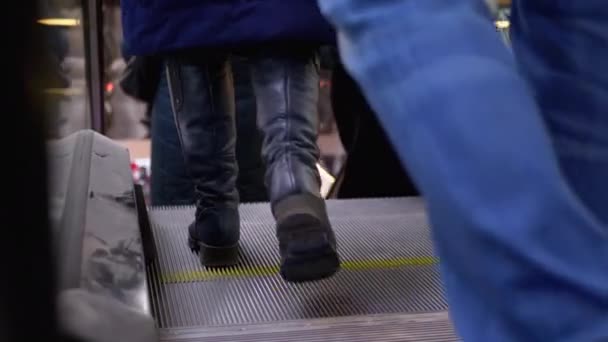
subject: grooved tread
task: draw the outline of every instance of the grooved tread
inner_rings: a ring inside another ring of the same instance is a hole
[[[166,338],[187,341],[201,340],[208,341],[254,341],[253,337],[266,341],[335,341],[456,341],[446,314],[447,305],[443,295],[423,201],[411,198],[393,199],[339,200],[328,201],[328,210],[338,241],[338,246],[344,269],[331,279],[313,283],[286,284],[277,273],[279,258],[273,220],[268,204],[241,205],[241,263],[238,267],[222,271],[209,271],[201,267],[196,255],[191,254],[187,246],[187,227],[194,215],[194,207],[151,208],[150,217],[158,250],[158,258],[149,269],[154,314]],[[444,315],[438,320],[416,320],[417,315]],[[278,324],[288,328],[284,331],[265,331],[263,326],[274,327]],[[397,324],[371,318],[378,315],[396,320],[404,324]],[[330,326],[336,320],[340,320],[338,326]],[[295,328],[299,324],[312,329]],[[248,334],[240,335],[235,333],[246,330]],[[214,337],[210,335],[214,330],[218,334]]]

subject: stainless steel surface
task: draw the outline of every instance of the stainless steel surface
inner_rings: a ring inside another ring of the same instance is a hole
[[[161,332],[161,341],[186,342],[204,341],[209,342],[247,342],[254,341],[275,342],[296,341],[300,342],[327,341],[362,342],[431,342],[460,341],[454,333],[447,312],[415,314],[401,314],[370,316],[365,317],[357,316],[276,323],[245,326],[239,326],[237,330],[233,327],[182,329],[166,329]]]
[[[93,292],[106,294],[142,312],[150,312],[150,306],[146,276],[146,270],[141,235],[135,203],[133,179],[128,151],[117,143],[97,134],[93,144],[91,166],[90,185],[88,193],[87,218],[87,227],[83,243],[82,273],[81,282],[83,287]]]
[[[201,327],[198,334],[224,328],[237,334],[242,329],[294,322],[307,326],[319,319],[336,318],[352,319],[369,315],[438,313],[447,310],[437,270],[437,261],[433,255],[429,229],[423,203],[419,200],[402,198],[340,201],[329,201],[328,205],[332,223],[335,228],[345,268],[334,278],[320,282],[300,285],[285,284],[277,274],[279,258],[274,233],[274,224],[267,203],[241,206],[242,232],[242,263],[238,268],[222,271],[209,271],[200,267],[197,256],[191,254],[186,245],[186,228],[193,217],[194,209],[188,207],[151,209],[150,216],[159,253],[158,260],[150,268],[151,291],[153,299],[153,311],[161,328],[170,329]],[[340,331],[325,327],[321,324],[310,339],[298,338],[303,341],[332,340],[322,338],[324,333],[340,335]],[[435,335],[434,324],[429,324],[417,331]],[[271,336],[262,331],[259,340],[272,340]],[[436,336],[454,336],[438,328]],[[353,332],[347,340],[356,342],[354,328]],[[380,341],[403,341],[408,339],[378,339]],[[448,341],[451,339],[432,339],[427,341]],[[216,340],[228,341],[225,336]],[[391,336],[379,334],[384,338]]]
[[[49,154],[51,173],[50,184],[52,209],[51,214],[54,224],[54,235],[60,273],[60,290],[80,288],[118,300],[133,309],[145,313],[150,313],[150,305],[142,243],[134,197],[133,184],[128,151],[116,143],[92,131],[88,130],[79,132],[62,140],[49,144]]]
[[[80,282],[80,267],[79,263],[82,258],[82,252],[81,245],[85,229],[86,215],[86,206],[89,183],[92,148],[94,136],[91,131],[82,131],[60,140],[54,141],[49,144],[50,187],[50,214],[56,246],[55,245],[58,270],[58,286],[59,290],[78,287]]]

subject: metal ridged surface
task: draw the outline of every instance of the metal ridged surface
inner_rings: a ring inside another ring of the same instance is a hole
[[[209,342],[248,342],[257,341],[272,342],[299,341],[312,342],[333,341],[356,342],[402,342],[406,341],[417,342],[433,342],[456,341],[460,340],[454,334],[447,312],[440,313],[407,315],[385,315],[365,317],[347,317],[335,319],[324,319],[256,325],[240,327],[236,329],[229,327],[201,329],[164,329],[161,334],[161,341],[186,342],[204,341]]]
[[[337,275],[325,281],[300,285],[287,284],[275,273],[279,260],[273,220],[267,204],[244,205],[241,209],[242,243],[242,266],[229,272],[215,273],[204,270],[200,265],[197,256],[191,254],[186,244],[187,226],[193,217],[194,209],[189,207],[152,209],[150,215],[159,254],[157,262],[151,266],[150,273],[154,312],[161,328],[177,328],[201,326],[214,327],[291,321],[295,320],[382,314],[440,312],[447,309],[433,256],[429,230],[422,202],[415,199],[376,199],[368,200],[328,201],[331,222],[338,238],[340,255],[346,268]]]

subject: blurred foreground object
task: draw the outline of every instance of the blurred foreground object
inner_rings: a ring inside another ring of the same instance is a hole
[[[347,70],[359,84],[426,200],[454,324],[465,341],[608,341],[608,181],[608,144],[605,136],[608,131],[608,67],[608,8],[604,0],[514,1],[511,20],[513,55],[501,40],[485,3],[481,0],[429,0],[411,1],[389,0],[320,0],[321,7],[338,29],[341,56]]]
[[[152,342],[158,340],[155,323],[151,316],[143,314],[116,300],[79,289],[64,291],[59,297],[58,307],[60,323],[67,334],[84,342]]]

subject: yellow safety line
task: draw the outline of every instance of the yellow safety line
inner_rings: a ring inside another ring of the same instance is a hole
[[[276,275],[279,271],[279,265],[271,266],[258,266],[240,267],[212,270],[190,270],[164,274],[160,275],[162,283],[180,283],[208,281],[221,278],[239,278],[262,277]],[[433,265],[438,263],[438,258],[429,256],[422,257],[406,257],[385,259],[373,260],[364,260],[344,261],[341,266],[343,270],[354,271],[360,271],[380,269],[388,269],[409,266],[424,266]]]

